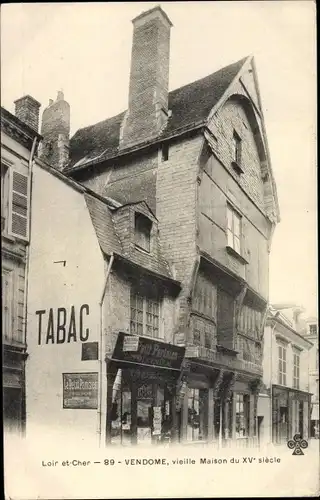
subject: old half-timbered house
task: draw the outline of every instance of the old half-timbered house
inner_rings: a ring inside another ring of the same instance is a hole
[[[263,114],[254,58],[246,57],[203,78],[170,92],[168,88],[171,22],[161,7],[155,7],[133,19],[133,37],[128,110],[97,124],[78,130],[69,142],[69,162],[60,163],[58,167],[69,176],[98,194],[112,198],[122,205],[115,216],[119,225],[126,217],[139,235],[134,243],[140,259],[150,259],[149,237],[156,217],[156,233],[162,253],[181,289],[174,301],[173,330],[173,344],[187,349],[182,373],[178,383],[177,412],[178,439],[189,442],[208,441],[227,445],[235,441],[241,445],[254,444],[257,440],[257,402],[262,373],[262,351],[264,326],[268,297],[268,264],[272,235],[279,218],[276,188],[271,167]],[[134,286],[130,292],[130,307],[125,309],[130,315],[128,349],[133,348],[136,335],[149,339],[160,336],[160,330],[154,329],[157,319],[157,296],[162,289],[157,285],[153,291],[137,293]],[[121,332],[128,323],[119,306],[118,322],[112,333]],[[133,215],[132,206],[149,207],[150,212]],[[112,359],[118,357],[116,348],[110,354],[107,363],[112,373]],[[115,395],[119,380],[116,374],[112,388]],[[128,238],[125,228],[118,231],[124,241]],[[140,419],[151,420],[147,411]],[[147,389],[143,397],[151,399]],[[123,408],[129,405],[127,395]]]

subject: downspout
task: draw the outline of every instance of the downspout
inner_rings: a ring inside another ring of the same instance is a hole
[[[272,327],[271,328],[271,336],[270,357],[270,420],[271,440],[271,445],[273,442],[273,382],[273,371],[272,373],[273,367],[273,341],[274,331],[277,324],[275,320],[274,323]]]
[[[109,261],[106,273],[104,285],[101,297],[99,304],[100,310],[100,345],[99,368],[99,375],[100,381],[99,388],[99,417],[98,426],[99,446],[101,446],[102,416],[102,386],[103,364],[104,358],[103,325],[103,305],[107,287],[108,280],[114,260],[114,256],[113,252],[111,252]]]
[[[35,151],[37,143],[37,137],[34,137],[28,164],[29,176],[29,209],[28,228],[28,232],[29,240],[26,246],[25,269],[24,292],[24,342],[26,346],[26,351],[25,355],[27,356],[27,326],[28,304],[28,283],[29,271],[30,251],[29,251],[31,240],[31,223],[32,219],[31,215],[32,205],[32,187],[33,167]],[[26,418],[25,395],[25,380],[24,380],[23,391],[23,413],[22,417],[25,425]],[[24,370],[24,379],[25,379],[25,368]]]

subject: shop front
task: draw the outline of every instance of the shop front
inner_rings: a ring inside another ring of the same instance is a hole
[[[181,379],[181,368],[184,357],[185,349],[181,347],[140,336],[130,335],[120,332],[117,337],[115,347],[111,356],[107,358],[107,409],[106,438],[107,444],[116,445],[147,445],[174,442],[179,439],[179,406],[177,402],[177,394],[179,390]]]
[[[272,386],[272,431],[273,443],[278,444],[286,443],[290,439],[296,434],[300,434],[300,436],[308,440],[309,432],[310,393],[274,385]]]
[[[182,412],[181,425],[181,437],[183,442],[192,444],[199,443],[207,443],[214,447],[241,447],[254,446],[258,445],[257,428],[257,401],[258,395],[256,385],[256,380],[249,377],[244,374],[216,366],[210,367],[192,360],[186,380],[186,388]]]
[[[10,434],[22,435],[24,431],[25,421],[24,369],[25,353],[19,349],[15,349],[5,344],[3,352],[3,370],[2,374],[3,378],[3,422],[5,434],[12,435]]]

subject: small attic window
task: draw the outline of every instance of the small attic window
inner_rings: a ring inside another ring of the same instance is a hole
[[[241,138],[234,129],[232,141],[232,166],[237,173],[239,174],[243,173],[243,170],[241,165],[242,161],[242,142]]]
[[[162,160],[163,162],[168,161],[169,157],[169,147],[168,143],[164,143],[162,146]]]
[[[142,214],[135,212],[135,244],[140,248],[150,253],[150,240],[151,234],[152,222],[149,218]]]

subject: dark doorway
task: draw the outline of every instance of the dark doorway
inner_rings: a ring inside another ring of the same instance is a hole
[[[17,388],[3,388],[3,419],[4,427],[5,431],[13,432],[16,433],[21,431],[21,411],[22,397],[21,390]]]

